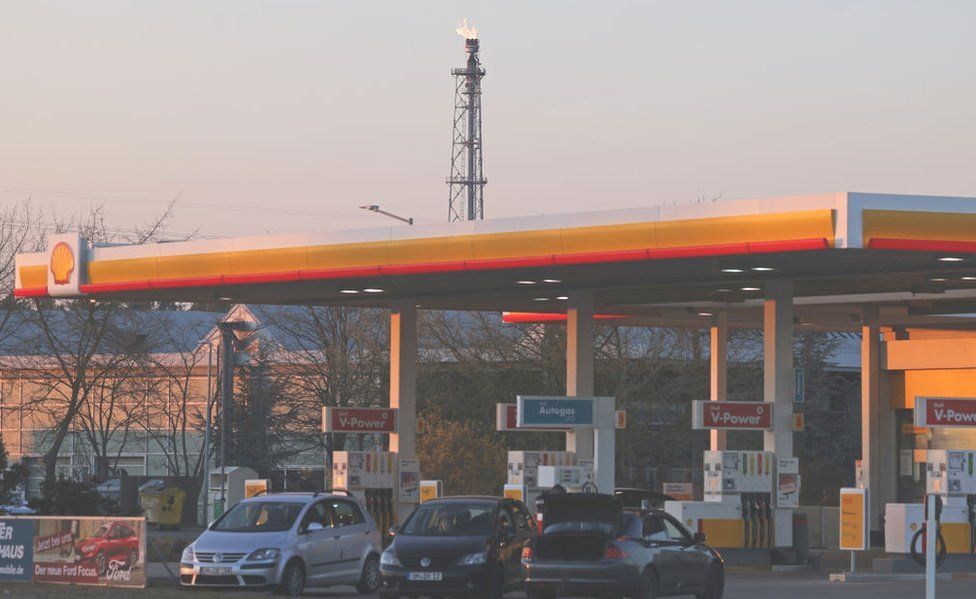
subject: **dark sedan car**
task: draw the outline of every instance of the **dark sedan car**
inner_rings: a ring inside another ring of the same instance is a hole
[[[693,594],[700,599],[721,599],[724,587],[724,563],[719,553],[705,544],[703,535],[691,535],[677,520],[659,509],[637,514],[624,510],[613,496],[598,494],[565,494],[547,497],[545,526],[542,535],[530,542],[523,552],[522,561],[526,587],[530,599],[546,599],[558,595],[626,596],[647,599],[664,595]]]
[[[515,500],[492,497],[446,497],[420,504],[395,533],[393,542],[381,556],[380,565],[381,580],[380,597],[386,599],[401,596],[474,596],[497,599],[505,591],[521,588],[523,583],[520,559],[524,547],[536,534],[533,519],[525,505]]]

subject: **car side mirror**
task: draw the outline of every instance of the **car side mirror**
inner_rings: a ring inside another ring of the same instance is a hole
[[[703,543],[706,541],[706,537],[705,533],[701,532],[695,532],[692,537],[693,542],[697,544],[698,543]]]
[[[394,525],[389,528],[388,533],[389,537],[391,537],[391,538],[395,537],[398,531],[398,526]]]
[[[310,522],[306,527],[304,532],[309,533],[324,530],[324,526],[318,522]]]

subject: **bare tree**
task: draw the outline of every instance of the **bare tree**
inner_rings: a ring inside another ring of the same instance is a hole
[[[303,306],[284,308],[262,308],[258,313],[268,332],[265,357],[279,364],[275,370],[282,391],[295,411],[293,419],[295,429],[292,433],[304,439],[307,448],[321,447],[321,406],[382,406],[388,390],[387,366],[388,362],[388,314],[384,311],[360,308]],[[326,443],[335,442],[325,450],[342,449],[343,436],[330,436]]]
[[[28,199],[20,203],[10,205],[0,208],[0,344],[16,334],[16,325],[21,324],[21,320],[15,317],[21,303],[15,299],[12,292],[15,278],[15,258],[18,253],[36,250],[40,242],[40,229],[39,216]]]
[[[111,388],[110,380],[121,375],[123,367],[132,364],[133,352],[140,353],[143,349],[137,341],[140,332],[132,326],[133,311],[117,302],[103,302],[95,300],[58,300],[43,298],[34,300],[31,310],[26,311],[25,319],[31,326],[30,333],[23,335],[22,346],[27,351],[13,359],[22,370],[28,373],[36,382],[36,394],[29,401],[37,411],[44,415],[50,428],[46,449],[42,458],[46,480],[53,480],[56,474],[57,459],[65,440],[100,389]],[[85,239],[94,244],[112,242],[121,234],[107,226],[103,207],[95,207],[83,222],[64,220],[55,223],[56,231],[79,230]],[[162,214],[139,230],[128,233],[127,240],[134,243],[143,243],[157,238],[172,214],[173,203]],[[92,448],[96,455],[102,450],[95,435],[88,438],[96,441]]]

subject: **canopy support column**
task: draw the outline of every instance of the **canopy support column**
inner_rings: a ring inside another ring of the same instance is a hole
[[[417,422],[416,399],[416,380],[418,351],[417,314],[415,303],[411,301],[395,302],[391,309],[390,332],[390,383],[389,388],[390,408],[397,408],[397,434],[390,434],[389,451],[397,453],[397,460],[414,459],[416,455],[416,432]],[[412,502],[399,502],[399,479],[394,482],[394,501],[396,505],[397,522],[401,524],[417,505]]]
[[[567,316],[566,375],[566,396],[593,397],[594,391],[594,303],[593,293],[589,291],[582,291],[569,293]],[[614,429],[600,433],[591,428],[571,431],[566,433],[566,450],[575,452],[577,461],[593,461],[595,470],[595,482],[600,492],[613,493],[615,482],[615,470]]]
[[[772,430],[764,431],[764,450],[774,452],[777,459],[793,458],[793,432],[792,428],[794,389],[793,355],[794,347],[794,331],[793,282],[788,280],[768,281],[765,287],[764,314],[764,401],[774,405]],[[792,535],[792,508],[781,509],[773,507],[775,522],[774,547],[791,547],[793,542]],[[772,500],[775,505],[775,487]]]
[[[866,306],[862,309],[861,348],[861,451],[862,479],[864,486],[868,488],[870,528],[874,543],[880,543],[885,503],[896,501],[897,467],[895,429],[895,416],[882,391],[881,350],[881,335],[878,306]]]
[[[710,401],[727,401],[728,340],[728,314],[724,311],[716,312],[710,331]],[[710,447],[712,451],[727,449],[727,431],[720,429],[710,429]]]

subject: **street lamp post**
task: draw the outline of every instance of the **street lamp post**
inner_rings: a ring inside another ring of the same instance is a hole
[[[381,209],[379,205],[374,204],[370,205],[366,205],[360,206],[360,209],[377,213],[394,219],[405,223],[409,225],[413,225],[415,220],[411,217],[404,217]]]
[[[200,343],[207,342],[208,350],[207,377],[207,391],[206,418],[204,442],[203,468],[204,482],[204,497],[203,501],[204,511],[203,522],[205,526],[209,523],[210,468],[210,453],[213,399],[212,388],[213,344],[209,339],[208,339]]]

